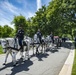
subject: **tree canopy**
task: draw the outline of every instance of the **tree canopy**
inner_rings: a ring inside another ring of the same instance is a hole
[[[14,18],[12,22],[14,24],[16,32],[18,30],[18,26],[21,25],[25,31],[25,35],[27,34],[32,37],[37,31],[39,28],[44,36],[45,34],[45,36],[50,34],[52,30],[52,33],[53,31],[54,35],[57,35],[61,37],[64,36],[70,35],[72,39],[75,35],[76,37],[75,33],[76,35],[76,0],[53,0],[48,4],[50,5],[46,6],[45,5],[36,12],[35,11],[35,16],[31,17],[32,18],[27,19],[23,16],[22,15],[16,16],[14,16]],[[0,34],[1,34],[0,37],[2,37],[2,28],[4,28],[0,26],[1,31]]]
[[[5,27],[0,26],[0,38],[5,37],[9,37],[13,36],[12,32],[15,30],[7,25],[3,26]]]

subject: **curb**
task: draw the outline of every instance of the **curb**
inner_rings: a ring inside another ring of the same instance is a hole
[[[74,58],[75,53],[75,49],[71,49],[73,50],[70,50],[70,52],[62,68],[59,74],[60,75],[71,75],[72,69]]]

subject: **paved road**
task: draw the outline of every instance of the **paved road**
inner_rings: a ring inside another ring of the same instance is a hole
[[[0,75],[58,75],[67,57],[70,51],[70,49],[66,47],[61,47],[58,49],[53,49],[52,51],[50,46],[49,50],[48,48],[45,54],[40,54],[36,56],[32,56],[30,60],[27,61],[27,60],[24,62],[19,61],[19,65],[15,67],[12,66],[11,60],[11,56],[9,56],[8,61],[6,66],[2,65],[4,61],[5,55],[4,53],[4,55],[0,55]],[[17,56],[17,60],[19,57],[19,53]],[[32,54],[30,50],[30,56]]]

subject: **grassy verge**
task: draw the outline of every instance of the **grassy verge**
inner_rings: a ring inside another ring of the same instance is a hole
[[[0,44],[0,54],[3,54],[2,48]]]
[[[76,75],[76,47],[75,49],[75,54],[73,66],[72,70],[72,74],[70,75]]]

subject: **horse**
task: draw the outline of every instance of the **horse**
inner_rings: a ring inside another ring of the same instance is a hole
[[[54,42],[55,40],[54,44],[55,43],[57,48],[61,46],[61,42],[62,42],[61,38],[58,37],[60,36],[54,36]]]
[[[45,38],[46,47],[48,48],[50,45],[51,43],[52,45],[52,40],[50,36],[48,34]]]
[[[33,43],[36,48],[36,54],[39,54],[39,48],[41,49],[41,53],[44,51],[45,54],[45,43],[46,45],[44,36],[42,36],[41,43],[38,37],[37,38],[37,34],[34,34],[33,41]]]
[[[30,36],[26,36],[23,38],[29,40],[29,50],[32,49],[33,50],[33,54],[34,56],[34,51],[36,47],[36,50],[39,44],[37,38],[36,40],[36,35],[34,38],[28,37]]]
[[[23,57],[23,52],[21,52],[20,47],[18,43],[18,39],[17,38],[13,39],[15,38],[5,38],[7,39],[2,39],[1,42],[2,47],[4,52],[6,52],[6,55],[4,65],[6,64],[9,53],[10,55],[11,53],[13,65],[15,66],[17,64],[16,60],[16,56],[19,51],[20,51],[21,57],[22,57],[24,61],[25,59],[25,57],[24,58]],[[26,51],[25,55],[26,57],[27,56],[26,53],[28,54],[28,60],[29,58],[29,40],[24,40],[23,44],[24,52],[26,49]]]

